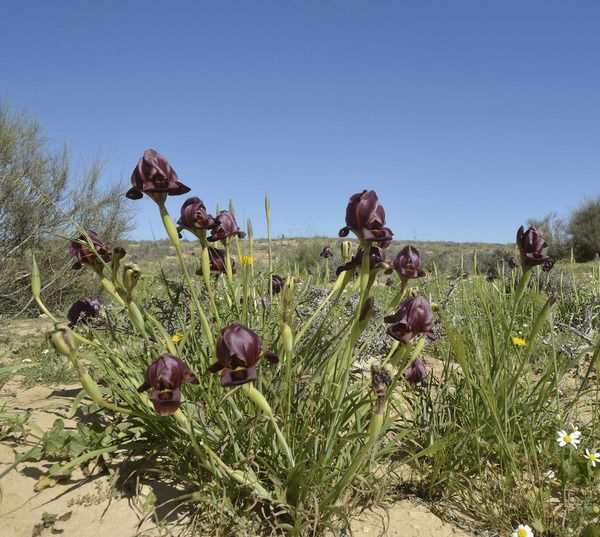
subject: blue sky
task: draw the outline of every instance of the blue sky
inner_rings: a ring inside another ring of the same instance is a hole
[[[512,242],[519,226],[553,211],[565,218],[584,198],[600,193],[600,2],[539,0],[486,2],[478,0],[398,1],[151,1],[58,1],[4,0],[0,25],[0,89],[18,109],[25,107],[38,116],[49,137],[70,143],[76,167],[99,153],[107,162],[104,179],[128,178],[144,150],[150,147],[165,155],[181,179],[212,211],[233,201],[240,226],[250,217],[256,237],[265,237],[264,195],[271,197],[273,236],[335,236],[343,225],[348,197],[367,188],[377,192],[396,240]],[[138,209],[136,239],[164,238],[154,203],[146,199],[130,203]],[[167,206],[176,220],[186,196],[172,197]]]

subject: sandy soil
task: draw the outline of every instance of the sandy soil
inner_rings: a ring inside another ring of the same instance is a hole
[[[50,468],[51,462],[22,462],[0,479],[0,536],[5,537],[44,537],[56,534],[67,536],[121,537],[190,536],[183,517],[173,510],[168,500],[178,494],[176,489],[161,483],[144,480],[129,480],[125,492],[115,493],[107,472],[86,476],[78,469],[68,480],[60,482],[53,487],[37,491],[35,487],[43,473]],[[476,535],[441,520],[422,502],[417,500],[404,500],[387,507],[365,512],[353,521],[352,532],[354,536],[443,537]],[[71,404],[80,386],[39,386],[25,390],[21,389],[18,377],[14,377],[0,389],[0,411],[15,413],[32,411],[31,421],[45,431],[51,428],[56,418],[62,418],[68,428],[75,428],[75,421],[69,417]],[[10,437],[0,443],[0,474],[14,462],[17,456],[28,448],[26,443]],[[156,502],[148,501],[155,496]]]

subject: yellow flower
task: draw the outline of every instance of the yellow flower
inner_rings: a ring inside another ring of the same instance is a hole
[[[184,336],[185,335],[181,332],[178,332],[172,336],[172,341],[176,343],[178,343]]]
[[[513,344],[517,346],[525,346],[526,344],[526,342],[522,339],[517,337],[513,337],[512,340]]]
[[[239,259],[240,264],[243,265],[251,265],[254,263],[254,259],[250,256],[241,256]]]

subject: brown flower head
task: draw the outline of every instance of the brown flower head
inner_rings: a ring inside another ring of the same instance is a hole
[[[433,320],[433,315],[431,307],[428,301],[423,297],[419,296],[415,297],[411,296],[401,303],[395,313],[384,318],[385,323],[391,324],[387,330],[387,334],[402,343],[407,344],[416,334],[423,333],[430,339],[434,341],[435,335],[432,330]]]
[[[245,237],[245,232],[241,231],[238,226],[234,216],[230,211],[222,210],[219,213],[215,219],[215,226],[211,230],[211,234],[207,240],[213,242],[218,241],[224,241],[236,235],[241,238]]]
[[[532,226],[525,232],[522,225],[517,232],[517,245],[519,249],[521,258],[521,264],[524,270],[535,266],[542,265],[550,258],[545,254],[547,254],[548,245],[543,239],[540,231],[536,227]]]
[[[375,192],[370,190],[365,190],[361,193],[355,194],[351,197],[346,210],[346,226],[340,230],[339,236],[344,237],[348,235],[350,231],[356,234],[361,240],[384,243],[383,247],[387,246],[392,238],[393,234],[389,228],[385,227],[385,211],[383,207],[379,202]]]
[[[80,235],[77,239],[70,241],[68,246],[70,254],[74,257],[76,261],[71,268],[78,270],[82,268],[85,263],[95,269],[101,269],[103,266],[102,261],[107,262],[111,262],[111,253],[104,243],[96,233],[90,230],[86,230],[85,234]],[[95,253],[93,252],[88,243],[87,238],[92,243]]]
[[[126,197],[130,199],[141,199],[145,193],[152,197],[156,194],[173,195],[180,195],[189,192],[190,188],[179,182],[177,175],[165,158],[154,150],[148,148],[138,163],[132,174],[131,178],[132,188],[126,193]]]
[[[407,244],[399,253],[392,263],[394,270],[398,273],[400,277],[404,279],[424,277],[425,273],[421,268],[421,262],[420,255],[417,249]]]
[[[157,413],[164,416],[173,414],[179,408],[181,401],[181,395],[180,388],[183,383],[200,384],[194,373],[189,369],[181,359],[168,353],[164,353],[149,366],[145,374],[145,382],[136,390],[141,393],[151,388],[150,399]]]
[[[204,203],[197,197],[189,197],[184,203],[181,209],[180,217],[177,223],[178,227],[178,231],[185,229],[194,233],[198,230],[210,229],[216,225],[213,217],[207,213]]]
[[[208,371],[212,373],[221,371],[220,383],[223,387],[244,384],[257,379],[256,364],[263,354],[270,363],[278,363],[278,357],[271,353],[263,351],[261,340],[255,332],[240,324],[236,323],[222,329],[220,338],[217,343],[216,350],[218,362],[210,366]]]

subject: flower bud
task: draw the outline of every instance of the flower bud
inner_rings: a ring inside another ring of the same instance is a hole
[[[138,264],[129,263],[124,265],[123,270],[123,285],[129,296],[137,284],[141,275],[141,270]]]
[[[55,323],[53,330],[47,333],[47,336],[49,343],[58,354],[68,357],[72,357],[76,349],[75,341],[70,330],[66,325],[59,323]]]

